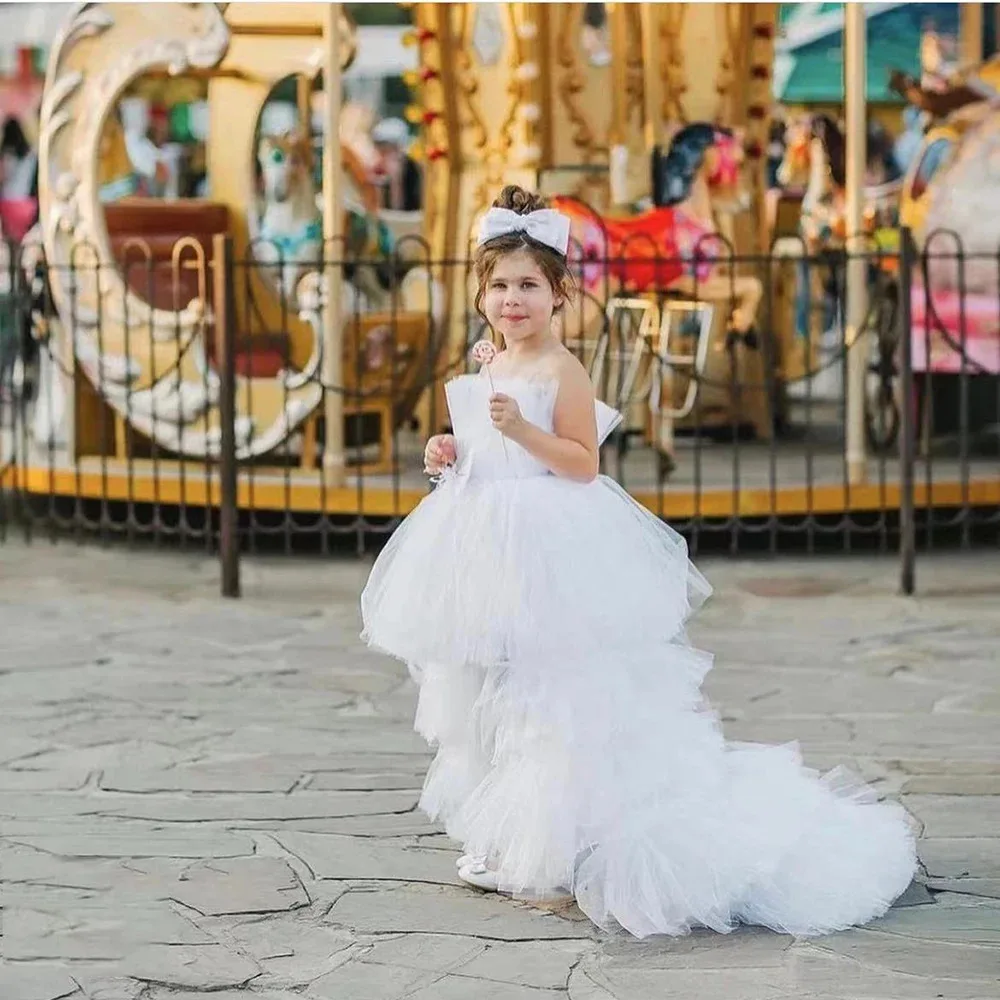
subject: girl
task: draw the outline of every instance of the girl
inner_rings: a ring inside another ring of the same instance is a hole
[[[594,399],[587,373],[551,332],[553,315],[563,307],[571,284],[566,259],[570,221],[518,187],[507,187],[482,220],[476,257],[477,309],[505,345],[487,374],[455,377],[445,386],[454,435],[436,435],[426,445],[425,465],[439,484],[394,534],[374,565],[361,600],[366,642],[407,662],[420,688],[415,727],[437,747],[420,805],[465,847],[458,876],[471,885],[531,898],[570,893],[596,925],[624,928],[635,935],[682,934],[699,925],[725,932],[744,921],[799,935],[819,934],[865,922],[882,914],[909,883],[916,865],[913,839],[901,806],[877,803],[871,791],[838,771],[822,776],[803,767],[796,747],[727,743],[699,688],[712,660],[687,643],[683,624],[711,589],[689,560],[683,539],[598,472],[598,447],[620,416]]]

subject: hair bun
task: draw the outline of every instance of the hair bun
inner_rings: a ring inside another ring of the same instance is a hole
[[[546,200],[536,193],[527,190],[517,185],[506,185],[493,202],[491,207],[507,209],[521,215],[527,214],[548,207]]]

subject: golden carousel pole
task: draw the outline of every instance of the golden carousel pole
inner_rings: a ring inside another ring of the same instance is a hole
[[[325,107],[323,166],[323,234],[326,264],[326,307],[323,318],[322,380],[325,387],[324,420],[323,474],[327,486],[342,486],[345,482],[342,317],[343,290],[341,258],[347,248],[340,237],[342,227],[341,196],[342,178],[339,131],[342,98],[341,91],[341,3],[330,3],[326,5],[324,81]]]
[[[644,2],[640,6],[643,70],[644,137],[647,155],[651,156],[655,146],[659,144],[661,133],[662,84],[660,60],[658,56],[657,33],[659,22],[658,5]]]
[[[959,5],[959,64],[962,70],[978,66],[983,62],[984,3],[964,2]]]
[[[844,68],[846,143],[845,219],[848,251],[846,286],[845,348],[847,352],[846,367],[846,460],[849,484],[861,484],[866,478],[865,392],[868,368],[868,360],[863,327],[867,310],[867,266],[863,230],[864,190],[866,155],[866,17],[864,3],[850,2],[845,4],[844,49]]]
[[[627,119],[628,95],[627,56],[628,52],[625,3],[615,2],[606,4],[612,55],[612,67],[611,120],[609,132],[609,201],[612,206],[622,205],[628,201],[628,123]]]
[[[660,4],[644,3],[640,5],[641,38],[643,73],[643,108],[644,138],[648,164],[652,163],[653,150],[661,144],[663,133],[663,88],[662,63],[659,53]],[[657,449],[672,456],[674,451],[674,421],[670,411],[673,406],[673,366],[668,362],[664,363],[653,354],[653,364],[661,366],[658,407],[651,415],[653,423],[652,429],[654,443]],[[663,342],[660,330],[654,327],[660,325],[658,312],[652,333],[654,340],[651,346],[654,352],[666,353],[670,346]]]
[[[300,74],[296,81],[296,101],[299,117],[299,126],[305,136],[311,140],[311,104],[312,82],[306,75]]]

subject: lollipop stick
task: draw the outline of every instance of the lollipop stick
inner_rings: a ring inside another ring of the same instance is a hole
[[[495,395],[496,391],[493,382],[489,363],[484,365],[491,388],[491,393]],[[501,431],[500,434],[502,447],[504,454],[505,460],[507,459],[506,440]]]

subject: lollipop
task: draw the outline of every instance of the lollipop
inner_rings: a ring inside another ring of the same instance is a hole
[[[491,341],[485,340],[480,340],[473,345],[470,352],[470,356],[473,361],[485,367],[491,386],[491,391],[496,391],[493,387],[492,378],[489,370],[489,366],[493,361],[497,354],[497,350],[495,346]]]
[[[483,339],[475,343],[471,350],[471,356],[474,361],[481,364],[488,365],[495,359],[497,352],[495,345],[491,341]]]
[[[471,349],[470,354],[471,359],[485,368],[490,383],[491,393],[496,393],[489,367],[498,353],[494,344],[490,341],[484,339],[475,343]],[[506,444],[504,438],[501,434],[501,442],[506,459]]]

